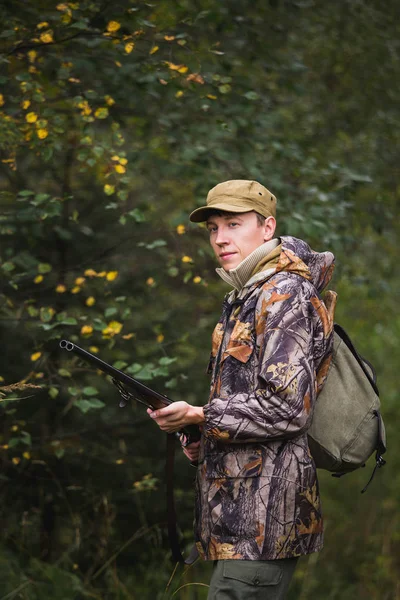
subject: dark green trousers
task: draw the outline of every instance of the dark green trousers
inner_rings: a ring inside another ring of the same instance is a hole
[[[297,563],[297,558],[265,561],[225,560],[215,561],[207,600],[284,600]]]

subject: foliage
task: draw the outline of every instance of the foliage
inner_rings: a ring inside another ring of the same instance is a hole
[[[334,248],[337,259],[338,318],[378,369],[390,444],[390,461],[366,496],[357,496],[367,477],[364,471],[337,481],[321,474],[326,521],[326,551],[300,563],[292,593],[300,597],[389,599],[398,594],[399,525],[395,510],[400,485],[394,423],[398,414],[394,365],[398,356],[399,320],[394,306],[399,293],[397,148],[399,144],[398,107],[395,85],[399,75],[397,6],[394,0],[338,3],[286,1],[161,0],[155,4],[125,0],[55,4],[46,0],[39,3],[2,3],[0,19],[5,26],[0,34],[0,235],[0,339],[3,350],[0,371],[2,426],[1,437],[1,519],[3,534],[0,564],[4,595],[17,598],[107,598],[162,597],[170,576],[163,500],[163,453],[160,434],[139,408],[118,409],[118,396],[108,380],[58,351],[58,341],[66,337],[175,398],[203,404],[207,396],[206,362],[210,334],[225,288],[213,273],[214,265],[204,231],[186,220],[189,212],[202,203],[209,188],[228,178],[256,178],[279,196],[279,232],[304,237],[317,249]],[[184,544],[190,547],[194,476],[181,456],[177,461],[177,497]],[[175,577],[170,593],[185,583],[208,582],[209,565],[197,565],[181,579]],[[190,584],[173,597],[202,598],[206,588]]]

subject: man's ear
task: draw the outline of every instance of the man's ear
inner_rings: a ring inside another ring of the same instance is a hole
[[[276,226],[276,221],[274,217],[270,216],[265,219],[264,228],[264,240],[265,242],[270,241],[274,237]]]

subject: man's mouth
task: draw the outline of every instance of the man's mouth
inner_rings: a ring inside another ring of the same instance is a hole
[[[234,252],[225,252],[220,254],[220,258],[223,260],[225,260],[234,255],[235,254],[237,254]]]

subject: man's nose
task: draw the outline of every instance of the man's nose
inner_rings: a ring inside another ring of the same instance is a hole
[[[217,233],[215,241],[216,244],[220,246],[225,245],[229,242],[226,229],[224,228],[219,227]]]

